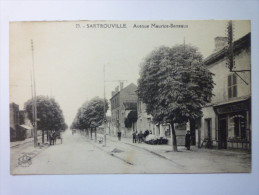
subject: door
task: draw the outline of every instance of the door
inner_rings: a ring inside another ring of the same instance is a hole
[[[221,149],[226,149],[227,147],[227,119],[225,118],[221,118],[219,121],[219,125],[218,136],[219,140],[218,141],[218,148]]]
[[[211,119],[209,118],[210,119],[205,119],[207,128],[207,139],[212,140],[211,126]]]

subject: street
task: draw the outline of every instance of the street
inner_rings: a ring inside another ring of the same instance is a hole
[[[14,174],[82,174],[91,173],[89,174],[100,173],[191,173],[222,172],[250,172],[251,162],[251,155],[245,152],[227,151],[200,149],[194,148],[190,151],[186,151],[184,147],[179,147],[179,152],[170,152],[171,146],[165,145],[148,145],[144,143],[136,144],[131,144],[131,139],[123,138],[120,142],[114,137],[107,136],[107,143],[105,147],[100,143],[96,142],[79,133],[73,134],[68,130],[62,134],[63,144],[58,139],[56,145],[52,146],[45,145],[41,148],[34,149],[32,142],[25,143],[11,148],[11,173]],[[25,154],[31,157],[31,163],[27,164],[18,164],[18,158]]]

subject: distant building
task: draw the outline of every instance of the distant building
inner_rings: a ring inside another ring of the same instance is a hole
[[[237,72],[230,72],[229,68],[226,65],[226,53],[224,48],[216,48],[214,53],[205,59],[204,63],[212,73],[214,73],[213,79],[215,84],[213,91],[214,96],[212,98],[211,102],[202,109],[203,113],[203,116],[201,120],[201,131],[200,140],[212,140],[213,145],[221,149],[230,148],[250,148],[251,140],[251,72],[248,70],[251,70],[251,45],[250,40],[251,35],[250,33],[237,40],[233,43],[235,64],[233,71],[239,71]],[[226,46],[222,42],[227,39],[223,39],[216,38],[215,41],[220,40],[220,43],[215,43],[216,46]]]
[[[10,139],[11,141],[15,141],[19,133],[18,132],[18,127],[20,119],[19,114],[19,105],[18,105],[14,103],[10,103]]]
[[[33,136],[33,132],[32,130],[33,128],[29,119],[28,118],[26,111],[22,110],[19,110],[19,105],[15,104],[16,103],[11,103],[10,106],[10,141],[14,141],[23,140],[26,138],[32,137]]]
[[[111,124],[110,126],[111,134],[115,135],[119,132],[121,132],[123,136],[127,136],[131,135],[132,130],[128,130],[125,126],[125,122],[124,124],[126,118],[130,112],[130,111],[137,110],[137,95],[136,93],[137,87],[136,85],[132,83],[127,86],[123,89],[123,85],[121,82],[120,89],[119,91],[119,87],[116,87],[115,91],[112,91],[112,96],[110,100],[111,104]]]
[[[19,127],[22,128],[26,133],[26,138],[34,137],[33,136],[33,127],[31,123],[31,122],[28,117],[28,113],[24,110],[20,110],[19,113],[19,120],[20,118],[19,123],[20,124]]]

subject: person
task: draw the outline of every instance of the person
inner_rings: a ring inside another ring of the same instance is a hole
[[[148,129],[144,132],[144,135],[143,135],[145,139],[150,133]]]
[[[142,141],[143,137],[142,131],[140,131],[140,133],[138,135],[139,143],[143,142]]]
[[[54,144],[55,146],[57,137],[57,132],[55,131],[53,131]]]
[[[139,143],[139,134],[137,130],[136,131],[136,143]]]
[[[190,150],[190,144],[191,140],[190,137],[191,139],[190,132],[191,131],[187,131],[187,133],[185,137],[185,148],[186,146],[187,150]]]
[[[119,130],[118,135],[118,139],[120,142],[121,138],[121,132]]]
[[[137,132],[133,131],[133,143],[136,143],[136,133]]]
[[[51,129],[49,136],[50,141],[50,145],[54,145],[54,134],[52,130]]]

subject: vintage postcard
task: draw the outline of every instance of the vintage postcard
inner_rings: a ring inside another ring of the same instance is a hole
[[[252,130],[251,125],[251,22],[246,20],[220,20],[174,21],[52,21],[10,22],[10,171],[11,175],[38,174],[77,174],[186,173],[251,173]]]

